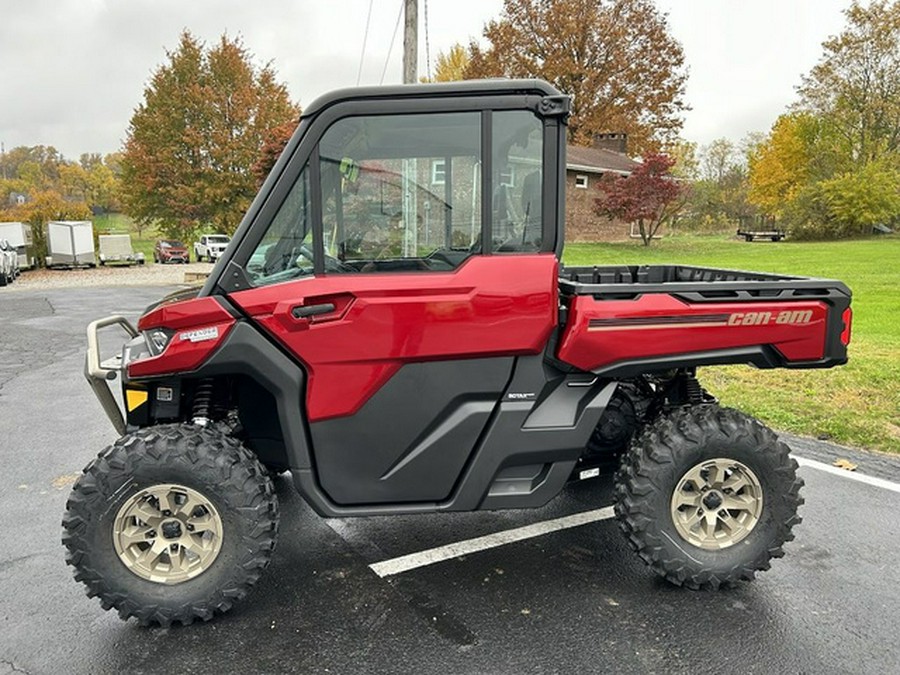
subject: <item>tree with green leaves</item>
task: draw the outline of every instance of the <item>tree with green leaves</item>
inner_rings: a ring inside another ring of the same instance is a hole
[[[780,217],[796,238],[836,238],[869,233],[873,225],[900,220],[900,0],[874,0],[864,6],[855,0],[845,12],[847,24],[841,33],[823,42],[823,56],[802,82],[799,101],[793,113],[779,117],[767,139],[754,149],[750,164],[750,198],[768,214]]]
[[[683,99],[686,76],[682,46],[671,36],[665,15],[659,12],[652,0],[504,0],[502,15],[485,26],[483,33],[489,44],[485,50],[473,41],[470,45],[466,78],[498,77],[538,77],[554,83],[562,92],[573,95],[573,112],[569,125],[570,138],[577,143],[589,143],[595,134],[606,132],[624,132],[628,134],[630,151],[636,154],[651,153],[676,140],[683,122],[682,114],[688,108]]]
[[[847,23],[842,33],[823,42],[823,57],[804,79],[800,88],[800,108],[821,118],[828,126],[845,161],[861,166],[888,156],[896,160],[900,149],[900,0],[874,0],[864,5],[855,0],[845,12]]]
[[[277,81],[272,65],[258,67],[241,41],[223,36],[209,49],[186,30],[176,50],[167,53],[168,61],[154,72],[144,92],[144,101],[136,108],[128,131],[122,160],[123,200],[127,212],[140,224],[155,224],[162,233],[173,238],[188,239],[200,228],[232,234],[258,189],[253,169],[269,131],[299,117],[299,108],[290,100],[286,87]]]

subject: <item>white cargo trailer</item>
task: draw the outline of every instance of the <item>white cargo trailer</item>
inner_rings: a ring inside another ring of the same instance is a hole
[[[20,222],[0,222],[0,239],[4,239],[8,240],[11,246],[16,249],[18,256],[19,268],[23,269],[34,267],[34,259],[31,251],[32,239],[30,226]]]
[[[111,262],[117,262],[130,264],[135,263],[143,265],[145,261],[144,254],[140,252],[134,252],[129,234],[108,234],[99,236],[99,261],[101,266]]]
[[[47,266],[71,266],[86,265],[92,267],[96,265],[93,236],[93,226],[91,221],[51,221],[47,226]]]

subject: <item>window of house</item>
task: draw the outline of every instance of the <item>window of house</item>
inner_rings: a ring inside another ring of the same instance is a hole
[[[432,185],[445,185],[445,170],[446,164],[444,159],[437,159],[432,161],[431,176],[431,181]]]
[[[576,175],[575,182],[575,187],[577,188],[586,189],[588,186],[588,176],[580,174]]]
[[[481,248],[481,114],[474,112],[345,117],[333,124],[324,134],[319,145],[324,247],[326,255],[326,272],[416,272],[452,270]]]

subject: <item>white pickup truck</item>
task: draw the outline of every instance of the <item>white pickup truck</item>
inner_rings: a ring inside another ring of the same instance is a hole
[[[230,242],[230,236],[219,234],[210,234],[201,236],[199,241],[194,243],[194,253],[197,261],[200,262],[205,259],[213,263],[224,253]]]

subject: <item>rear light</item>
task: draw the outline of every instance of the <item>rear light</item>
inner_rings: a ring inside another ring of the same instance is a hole
[[[841,343],[845,346],[849,345],[851,338],[852,308],[848,307],[842,314],[842,320],[844,327],[840,337]]]

